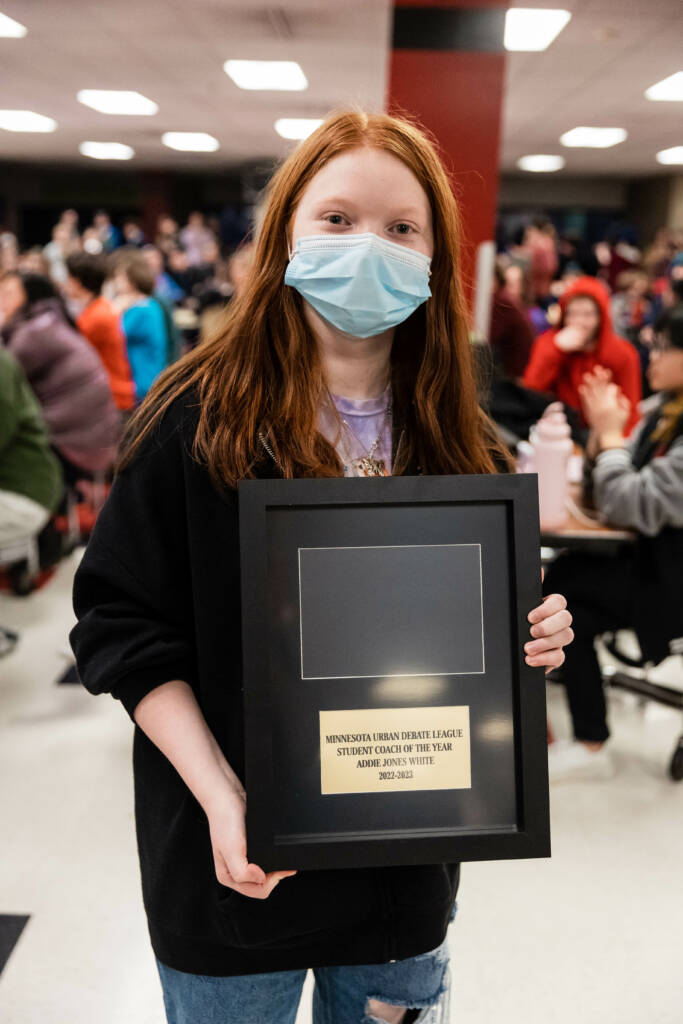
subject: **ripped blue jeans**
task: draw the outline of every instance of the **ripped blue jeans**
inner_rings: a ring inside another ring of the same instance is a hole
[[[424,1024],[449,1024],[449,964],[447,939],[433,951],[410,958],[383,964],[314,968],[313,1024],[377,1024],[386,1020],[401,1020],[400,1011],[389,1011],[394,1007],[404,1007],[416,1012],[406,1015],[402,1020]],[[294,1024],[307,971],[299,970],[230,977],[200,976],[171,969],[157,959],[168,1024]],[[387,1012],[377,1008],[377,1003],[387,1004]]]

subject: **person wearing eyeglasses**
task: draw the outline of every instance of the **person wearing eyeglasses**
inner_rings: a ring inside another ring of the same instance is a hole
[[[548,593],[559,587],[573,609],[575,641],[567,650],[562,672],[573,726],[574,740],[553,742],[548,753],[552,779],[612,774],[613,766],[606,742],[609,736],[606,703],[593,639],[601,633],[622,628],[634,628],[645,660],[658,663],[676,649],[675,641],[683,635],[683,302],[662,315],[656,326],[648,370],[649,385],[657,393],[653,405],[626,442],[622,434],[629,415],[629,403],[606,369],[598,367],[585,375],[581,390],[582,406],[591,429],[587,449],[588,484],[601,521],[637,531],[636,542],[620,549],[617,556],[571,553],[560,557],[547,573],[544,588]]]

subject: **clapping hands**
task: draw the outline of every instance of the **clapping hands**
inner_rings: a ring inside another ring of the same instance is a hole
[[[584,416],[603,448],[607,446],[604,441],[614,442],[619,437],[619,445],[630,413],[630,403],[617,384],[613,382],[611,372],[603,367],[597,366],[593,371],[584,374],[583,383],[579,388]]]

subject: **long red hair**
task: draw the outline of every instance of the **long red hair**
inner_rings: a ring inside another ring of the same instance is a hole
[[[393,469],[397,475],[416,462],[426,474],[494,473],[497,448],[493,427],[479,406],[462,289],[460,262],[461,230],[458,207],[434,146],[418,128],[404,119],[352,110],[333,114],[286,159],[270,181],[250,276],[242,292],[232,301],[216,334],[168,368],[158,379],[131,422],[123,442],[118,467],[123,468],[169,406],[180,395],[191,388],[200,401],[193,455],[206,466],[215,484],[234,487],[240,479],[249,478],[264,455],[264,437],[286,477],[326,477],[342,475],[342,467],[334,449],[318,430],[318,411],[326,386],[317,344],[303,314],[302,297],[283,283],[288,260],[287,232],[302,193],[319,170],[336,155],[363,146],[377,147],[397,157],[411,170],[429,197],[433,220],[434,244],[430,284],[432,297],[396,329],[391,354],[393,409],[403,427],[403,439]]]

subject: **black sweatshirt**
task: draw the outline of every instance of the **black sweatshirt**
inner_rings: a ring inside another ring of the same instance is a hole
[[[152,437],[146,439],[132,463],[116,477],[74,580],[74,609],[79,620],[70,637],[82,681],[91,694],[110,693],[121,702],[132,719],[137,704],[151,689],[176,678],[191,685],[207,723],[229,763],[244,782],[238,510],[236,491],[220,493],[190,453],[197,417],[196,398],[185,396],[175,400]],[[143,897],[154,954],[166,965],[185,972],[221,976],[344,964],[377,963],[418,955],[439,946],[445,935],[458,885],[458,864],[372,869],[304,871],[283,880],[266,900],[248,898],[217,882],[206,815],[168,759],[135,724],[133,752],[136,825]],[[260,476],[275,475],[274,463],[266,462]]]

